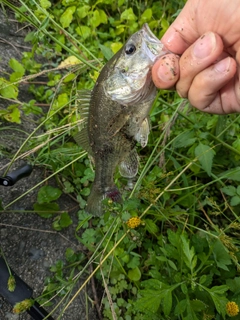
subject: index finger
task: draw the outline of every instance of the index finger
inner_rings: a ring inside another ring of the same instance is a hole
[[[188,1],[178,16],[168,29],[164,35],[161,40],[167,48],[172,52],[177,54],[181,54],[192,44],[198,39],[200,35],[197,30],[195,22],[196,18],[196,10],[194,1]]]

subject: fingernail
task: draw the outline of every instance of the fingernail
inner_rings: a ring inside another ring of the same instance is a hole
[[[214,33],[210,32],[206,34],[205,34],[199,39],[197,41],[193,49],[193,52],[196,58],[203,59],[207,57],[215,48],[216,44],[216,38]]]
[[[226,58],[222,60],[221,60],[214,65],[215,70],[216,70],[221,73],[225,73],[229,71],[229,68],[231,60],[230,57],[228,57]]]

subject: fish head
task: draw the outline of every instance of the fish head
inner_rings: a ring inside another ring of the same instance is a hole
[[[151,69],[156,60],[165,54],[169,53],[162,43],[152,32],[147,24],[144,24],[141,29],[130,37],[122,49],[116,54],[118,58],[114,60],[114,64],[111,69],[110,73],[104,84],[105,93],[113,100],[125,105],[130,105],[137,102],[140,102],[147,98],[150,93],[152,93],[155,88],[152,81],[151,74]]]

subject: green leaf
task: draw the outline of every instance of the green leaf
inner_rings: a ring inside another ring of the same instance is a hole
[[[184,294],[187,295],[188,291],[188,289],[186,283],[182,283],[181,285],[181,289]]]
[[[199,144],[195,149],[195,155],[198,159],[201,164],[203,169],[204,169],[210,177],[211,174],[213,158],[215,154],[215,151],[210,147],[201,143],[199,143]]]
[[[122,48],[123,44],[120,42],[115,42],[111,43],[111,49],[114,54],[116,53]]]
[[[89,37],[91,34],[91,29],[87,26],[79,26],[75,29],[77,33],[77,34],[81,36],[84,39],[90,38]]]
[[[145,311],[145,309],[152,312],[152,313],[156,313],[159,308],[162,298],[162,292],[160,291],[152,290],[148,289],[146,290],[142,290],[139,292],[141,296],[138,299],[135,305],[140,311]]]
[[[113,55],[113,53],[111,49],[103,45],[99,44],[99,47],[100,49],[107,61],[110,60]]]
[[[72,4],[76,3],[76,0],[62,0],[62,4],[65,6],[70,6]]]
[[[76,10],[76,6],[71,6],[67,8],[61,16],[60,18],[60,22],[63,28],[68,28],[71,23],[73,19],[73,14],[74,14]]]
[[[33,31],[31,32],[29,32],[26,36],[25,35],[24,42],[30,42],[36,40],[36,33],[37,32]]]
[[[64,212],[60,214],[59,224],[61,228],[65,228],[72,224],[72,222],[73,222],[71,218],[67,212]]]
[[[118,7],[121,7],[125,2],[125,0],[118,0]]]
[[[185,319],[183,320],[199,320],[199,319],[196,315],[194,309],[192,307],[191,302],[188,298],[187,300],[187,316],[183,318]]]
[[[121,15],[121,20],[129,20],[133,21],[137,19],[137,18],[133,12],[133,9],[131,8],[127,8],[129,9],[124,10]]]
[[[210,289],[208,289],[208,292],[216,294],[224,294],[228,289],[229,291],[229,287],[226,285],[222,285],[220,286],[215,286]]]
[[[218,123],[219,115],[211,115],[210,121],[209,119],[207,122],[207,124],[206,129],[209,130],[216,127],[217,123]]]
[[[154,290],[150,289],[143,290],[139,290],[140,297],[136,303],[136,305],[139,309],[141,311],[145,311],[145,309],[154,313],[156,313],[159,308],[160,304],[163,299],[163,311],[165,315],[169,315],[171,311],[172,307],[172,291],[176,289],[180,284],[179,283],[171,286],[171,287],[162,282],[158,281],[159,283]],[[155,281],[156,280],[151,281],[154,283]],[[158,290],[157,287],[161,287]]]
[[[144,222],[145,222],[145,226],[147,230],[150,234],[156,235],[158,233],[159,229],[158,227],[153,220],[149,219],[145,219]]]
[[[56,200],[60,197],[62,193],[60,189],[50,186],[42,186],[38,193],[37,200],[39,204],[48,203],[54,200]]]
[[[56,203],[42,203],[44,204],[35,203],[33,207],[35,212],[36,212],[43,218],[48,218],[52,217],[52,215],[57,213],[59,210],[59,205]]]
[[[169,243],[170,242],[174,247],[179,248],[180,240],[180,234],[171,230],[172,229],[168,229],[167,231]]]
[[[137,267],[128,271],[128,276],[131,281],[139,281],[141,278],[141,272],[139,268]]]
[[[231,258],[227,251],[225,247],[222,243],[221,241],[217,240],[214,245],[212,251],[213,249],[213,254],[218,267],[222,269],[227,271],[229,270],[227,266],[232,264]]]
[[[196,140],[196,139],[195,135],[193,131],[186,131],[180,134],[174,139],[173,144],[174,148],[178,148],[187,147],[193,145]]]
[[[172,307],[172,289],[167,289],[169,290],[165,290],[165,293],[163,299],[163,311],[165,316],[168,316],[170,314]]]
[[[92,216],[87,213],[83,211],[79,211],[78,214],[79,223],[76,229],[76,232],[83,227],[83,228],[87,228],[88,226],[88,220],[90,220]]]
[[[161,29],[162,27],[161,33],[165,33],[166,31],[169,27],[169,23],[167,19],[163,18],[161,20]]]
[[[226,282],[227,285],[231,291],[237,294],[239,294],[240,292],[240,277],[236,277],[233,279],[227,279]]]
[[[50,115],[56,111],[62,108],[62,107],[67,105],[69,101],[69,99],[67,93],[63,93],[58,95],[57,99],[55,99],[52,105],[52,107],[49,113],[49,115]]]
[[[9,66],[16,72],[20,75],[20,77],[24,75],[25,73],[25,68],[23,67],[21,63],[19,63],[16,59],[12,58],[9,61]]]
[[[210,289],[204,287],[205,289],[210,295],[212,299],[219,314],[223,315],[225,318],[226,311],[225,307],[228,300],[226,297],[222,296],[225,292],[229,289],[227,285],[224,285],[220,286],[215,286]]]
[[[146,280],[142,281],[142,286],[147,289],[151,289],[158,290],[162,287],[163,283],[159,280],[155,279],[148,279],[150,280]]]
[[[199,282],[201,284],[205,284],[203,283],[207,280],[207,276],[205,274],[201,276]]]
[[[139,266],[140,264],[140,257],[136,256],[133,256],[130,260],[130,261],[127,265],[128,268],[132,268],[133,269]]]
[[[12,83],[16,82],[20,80],[22,76],[21,73],[15,72],[13,72],[10,76],[10,82]]]
[[[65,252],[65,257],[67,261],[71,263],[75,262],[76,258],[76,256],[74,250],[70,248],[67,248]]]
[[[90,6],[88,5],[84,5],[80,7],[79,7],[76,12],[77,12],[78,17],[81,19],[85,18],[87,16],[90,9]]]
[[[207,308],[205,307],[207,307],[205,303],[200,300],[194,299],[196,300],[191,300],[190,303],[193,310],[197,312],[201,312],[203,310]]]
[[[153,9],[149,8],[145,10],[141,16],[140,23],[141,24],[143,24],[150,21],[152,17],[152,10]]]
[[[45,9],[47,9],[51,7],[51,2],[47,0],[40,0],[40,6]]]
[[[181,300],[180,302],[178,302],[174,311],[174,314],[178,316],[182,314],[186,309],[187,305],[186,304],[186,299]]]
[[[230,201],[230,205],[232,206],[236,206],[240,204],[240,198],[237,194],[237,196],[233,196]]]
[[[108,20],[106,13],[101,9],[98,9],[100,19],[101,23],[106,24],[107,24]]]
[[[18,88],[14,85],[9,82],[3,78],[0,78],[0,95],[5,98],[14,99],[16,99],[18,96]]]
[[[94,10],[92,13],[92,16],[90,21],[91,25],[95,28],[100,25],[101,21],[101,18],[98,10]]]
[[[178,269],[174,262],[172,260],[168,259],[167,261],[170,267],[176,271],[178,271]]]
[[[166,262],[169,261],[165,256],[156,256],[156,259],[160,261]]]
[[[95,242],[96,236],[96,231],[93,229],[87,229],[87,231],[86,229],[82,235],[82,240],[83,244],[93,244]]]
[[[80,193],[81,193],[81,195],[85,196],[89,196],[90,192],[90,188],[83,188]]]
[[[240,167],[235,167],[234,169],[230,169],[219,175],[219,177],[225,178],[228,179],[235,181],[240,181]]]
[[[232,196],[236,195],[236,188],[233,186],[227,186],[222,188],[221,187],[221,191],[226,194],[230,196]]]
[[[73,73],[68,74],[65,78],[64,77],[63,83],[67,83],[72,81],[72,80],[76,78],[76,75]]]
[[[194,247],[190,247],[189,239],[185,239],[187,238],[183,235],[180,236],[182,243],[182,249],[186,258],[187,259],[184,259],[185,264],[189,267],[189,269],[193,270],[195,268],[196,264],[195,258],[194,260],[195,254]]]
[[[10,106],[6,109],[10,111],[6,113],[5,112],[4,117],[5,119],[10,122],[17,123],[21,123],[21,118],[20,120],[21,115],[19,109],[14,105],[15,106]]]
[[[232,143],[232,147],[238,151],[240,151],[240,136],[238,135],[236,140]]]

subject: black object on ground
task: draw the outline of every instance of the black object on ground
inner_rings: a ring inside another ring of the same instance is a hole
[[[19,180],[30,175],[32,171],[32,166],[28,164],[26,164],[9,173],[4,177],[0,177],[0,185],[6,186],[11,186],[13,185]]]
[[[20,278],[11,270],[11,274],[14,276],[16,284],[15,290],[11,293],[8,289],[9,270],[6,264],[4,259],[0,256],[0,295],[2,295],[10,304],[14,306],[17,303],[22,301],[26,299],[31,299],[32,297],[33,290]],[[40,306],[37,302],[34,302],[33,306],[27,310],[26,310],[31,317],[35,320],[44,320],[42,319],[55,320],[49,315],[48,315],[47,311]]]

